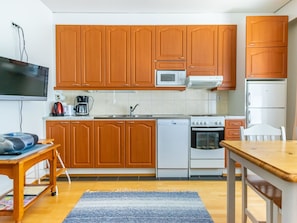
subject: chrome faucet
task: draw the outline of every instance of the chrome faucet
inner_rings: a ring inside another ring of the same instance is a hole
[[[139,104],[137,104],[133,107],[134,106],[130,106],[130,116],[133,116],[133,113],[136,108]]]

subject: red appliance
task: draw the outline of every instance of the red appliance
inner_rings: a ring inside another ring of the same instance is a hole
[[[52,115],[55,116],[64,116],[64,110],[63,106],[61,102],[56,102],[53,104],[52,111]]]

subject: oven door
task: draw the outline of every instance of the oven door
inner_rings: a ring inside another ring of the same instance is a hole
[[[224,139],[224,128],[222,127],[191,127],[191,159],[223,159],[224,157],[224,148],[223,148],[219,145],[220,141]]]

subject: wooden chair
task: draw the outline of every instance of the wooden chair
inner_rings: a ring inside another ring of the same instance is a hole
[[[276,187],[271,184],[260,177],[247,171],[247,169],[243,167],[242,170],[242,191],[244,192],[243,197],[242,205],[243,221],[245,223],[247,222],[247,217],[254,223],[265,223],[263,222],[272,223],[279,222],[279,209],[281,209],[281,191]],[[258,141],[286,140],[286,135],[284,127],[276,128],[266,124],[257,124],[245,129],[241,125],[240,132],[241,140]],[[247,186],[256,192],[260,196],[265,200],[266,204],[266,221],[261,221],[257,220],[255,216],[251,212],[248,208],[247,190]],[[276,209],[276,211],[273,210]]]

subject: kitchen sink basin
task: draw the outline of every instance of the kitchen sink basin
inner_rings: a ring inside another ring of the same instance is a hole
[[[114,119],[146,119],[154,117],[151,115],[143,114],[145,115],[140,114],[142,115],[134,115],[122,114],[124,115],[120,114],[117,114],[113,115],[108,115],[95,117],[95,119],[107,118]]]

